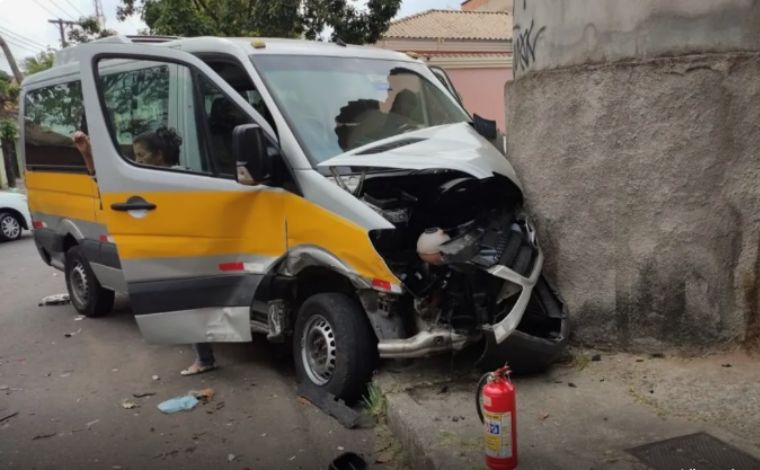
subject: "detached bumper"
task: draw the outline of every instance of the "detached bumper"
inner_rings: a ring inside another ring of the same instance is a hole
[[[492,325],[485,325],[483,329],[487,337],[491,337],[496,344],[502,343],[508,337],[512,334],[520,323],[530,300],[534,288],[540,277],[543,266],[544,256],[542,251],[538,247],[537,255],[530,274],[528,277],[522,276],[515,271],[502,265],[496,265],[486,270],[494,276],[515,284],[521,287],[521,292],[516,302],[508,314],[499,322]]]

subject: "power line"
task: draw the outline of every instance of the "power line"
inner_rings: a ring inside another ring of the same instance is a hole
[[[50,5],[54,7],[59,11],[63,13],[63,15],[67,17],[72,20],[77,20],[66,8],[62,7],[57,3],[52,0],[49,0]],[[59,15],[61,14],[57,15],[55,16],[61,16]]]
[[[18,41],[26,43],[32,46],[42,48],[44,49],[46,46],[27,38],[7,28],[0,24],[0,33],[2,33],[9,37]]]
[[[22,44],[14,40],[9,38],[5,38],[6,42],[7,42],[21,49],[24,49],[33,53],[35,53],[39,52],[39,50],[30,46]]]
[[[55,17],[59,15],[55,13],[54,13],[48,8],[38,0],[33,0],[35,4],[36,4],[43,9],[49,14]]]
[[[39,0],[33,0],[35,4],[36,4],[43,9],[52,16],[56,17],[60,16],[60,14],[54,12]],[[71,18],[70,14],[69,17]]]
[[[84,13],[75,5],[69,0],[65,0],[66,3],[80,15],[80,17],[85,17],[89,16]]]

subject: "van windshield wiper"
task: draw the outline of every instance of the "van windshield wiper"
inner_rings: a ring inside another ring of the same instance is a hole
[[[359,152],[354,155],[369,155],[381,153],[391,150],[427,140],[428,139],[416,137],[409,137],[381,144],[365,149]]]

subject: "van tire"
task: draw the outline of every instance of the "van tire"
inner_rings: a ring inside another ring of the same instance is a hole
[[[15,215],[9,212],[0,212],[0,241],[11,241],[19,239],[21,237],[23,229],[23,224]]]
[[[106,315],[112,310],[114,301],[114,292],[101,286],[79,246],[73,246],[66,252],[65,265],[65,273],[66,283],[70,298],[72,304],[79,313],[88,317],[98,317]]]
[[[377,347],[375,338],[364,311],[359,303],[347,295],[340,293],[324,293],[311,296],[300,307],[294,329],[293,348],[297,377],[302,386],[311,387],[331,394],[350,405],[361,397],[377,363]]]

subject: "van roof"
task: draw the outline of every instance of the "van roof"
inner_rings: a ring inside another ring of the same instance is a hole
[[[347,45],[343,46],[336,43],[284,38],[249,38],[203,37],[183,38],[168,36],[127,36],[121,35],[100,39],[89,43],[66,48],[56,52],[54,66],[50,69],[31,76],[25,81],[25,85],[63,75],[67,75],[78,70],[77,64],[83,48],[90,48],[99,44],[127,44],[154,45],[158,47],[171,47],[192,53],[211,52],[237,55],[241,52],[246,55],[270,54],[313,55],[408,61],[417,61],[406,54],[368,46]]]

